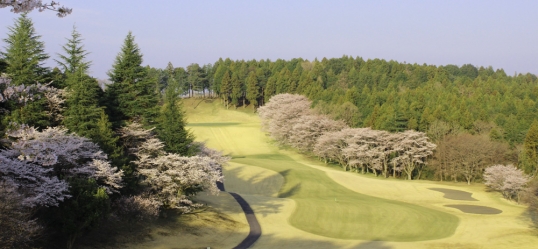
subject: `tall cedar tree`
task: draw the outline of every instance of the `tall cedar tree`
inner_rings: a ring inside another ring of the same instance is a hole
[[[164,104],[161,108],[156,131],[159,139],[164,142],[164,150],[170,153],[176,153],[185,156],[195,155],[197,149],[192,146],[192,144],[194,137],[185,127],[186,123],[181,103],[178,97],[178,93],[176,90],[175,82],[171,81],[165,91]]]
[[[232,75],[231,82],[232,89],[231,94],[232,103],[237,109],[237,107],[239,104],[239,100],[242,96],[242,85],[243,85],[241,80],[239,77],[238,73],[234,72]]]
[[[257,107],[258,103],[258,98],[260,97],[260,93],[259,89],[258,80],[254,71],[251,71],[247,79],[247,94],[246,96],[253,108],[254,109]]]
[[[230,73],[229,71],[226,71],[222,79],[221,85],[220,87],[221,91],[221,95],[224,101],[224,103],[227,109],[228,109],[229,105],[229,100],[232,90],[232,83]]]
[[[32,20],[28,18],[26,14],[22,14],[15,22],[14,26],[9,27],[8,37],[4,41],[7,45],[5,51],[2,55],[7,65],[5,72],[9,75],[12,80],[12,84],[16,85],[27,84],[33,84],[37,82],[45,83],[47,74],[49,70],[47,67],[44,67],[44,63],[49,57],[44,50],[44,43],[40,40],[41,36],[36,35]]]
[[[77,72],[81,67],[84,73],[86,73],[90,66],[91,62],[85,60],[87,55],[90,54],[84,48],[82,44],[82,39],[75,26],[74,26],[71,34],[71,38],[67,39],[67,42],[62,48],[66,55],[58,54],[59,60],[55,60],[62,68],[64,73],[73,73]]]
[[[104,112],[104,108],[100,106],[100,101],[104,93],[98,84],[97,80],[91,77],[87,73],[91,62],[84,60],[89,53],[83,48],[81,36],[74,27],[71,37],[63,48],[65,55],[59,54],[60,60],[56,61],[65,69],[66,79],[66,86],[69,93],[66,102],[63,124],[71,131],[81,136],[89,138],[94,142],[98,144],[109,157],[115,165],[120,166],[118,161],[121,154],[120,148],[116,144],[118,139],[114,134],[110,123],[107,116]]]
[[[520,159],[521,166],[525,172],[534,176],[535,178],[538,174],[538,122],[535,118],[528,131],[524,141],[523,147],[523,154]]]
[[[117,56],[113,68],[107,73],[112,83],[109,85],[105,93],[106,97],[106,105],[108,114],[115,128],[119,127],[127,121],[138,121],[146,125],[153,125],[157,114],[157,96],[155,93],[155,84],[148,79],[147,69],[141,65],[143,61],[141,52],[134,40],[134,37],[130,31],[125,39],[120,53]]]
[[[7,38],[3,40],[7,45],[5,48],[5,52],[1,53],[5,64],[5,70],[3,70],[11,79],[11,85],[26,85],[38,83],[47,83],[47,74],[50,70],[42,65],[49,57],[44,51],[44,43],[40,40],[41,36],[37,35],[32,22],[25,13],[15,20],[15,25],[9,28],[9,32]],[[46,102],[45,98],[41,97],[22,106],[15,104],[6,103],[5,106],[9,114],[4,116],[2,120],[2,126],[4,127],[10,123],[28,124],[29,125],[44,128],[52,124],[45,110]]]

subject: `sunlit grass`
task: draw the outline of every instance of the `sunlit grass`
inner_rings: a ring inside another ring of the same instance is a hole
[[[212,111],[210,116],[215,116],[215,120],[220,120],[219,116],[226,116],[230,118],[230,123],[209,123],[197,114],[192,114],[203,122],[190,124],[197,137],[207,141],[210,146],[224,150],[233,156],[232,162],[260,167],[279,173],[284,179],[284,184],[278,192],[278,197],[296,200],[297,207],[289,219],[290,224],[302,230],[319,235],[336,238],[347,239],[402,241],[430,240],[447,237],[453,234],[458,224],[458,218],[450,214],[412,204],[364,195],[347,189],[330,178],[324,172],[302,164],[270,147],[266,137],[260,130],[259,125],[249,125],[247,121],[256,122],[256,117],[247,113],[234,113],[230,110],[221,110],[217,112]],[[238,180],[228,179],[232,190],[241,193],[249,194],[251,187],[247,185],[241,185],[233,184]],[[213,105],[202,105],[197,106],[198,111],[206,114],[210,113],[208,109],[213,110]],[[238,116],[247,123],[236,124],[232,116]]]

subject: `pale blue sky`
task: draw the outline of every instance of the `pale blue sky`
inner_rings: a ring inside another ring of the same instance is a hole
[[[105,78],[129,30],[133,32],[144,55],[144,64],[164,68],[170,60],[174,66],[186,66],[191,63],[214,63],[219,57],[235,59],[289,59],[299,57],[306,59],[340,57],[344,55],[438,65],[471,63],[476,66],[491,66],[504,69],[509,74],[530,72],[538,75],[538,1],[312,1],[208,1],[116,0],[112,1],[94,0],[88,1],[60,0],[62,4],[73,8],[73,13],[65,18],[57,18],[53,12],[34,12],[30,14],[51,58],[49,66],[56,66],[52,60],[70,34],[72,26],[76,25],[83,38],[93,64],[91,68],[92,75],[99,78]],[[4,39],[16,15],[5,9],[0,9],[0,39]],[[2,51],[5,44],[1,40],[0,45]]]

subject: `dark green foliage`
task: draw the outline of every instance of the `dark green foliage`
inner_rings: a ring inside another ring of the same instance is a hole
[[[46,221],[50,227],[54,228],[56,240],[62,240],[68,248],[72,248],[75,244],[77,238],[85,232],[95,227],[106,217],[110,210],[110,199],[104,188],[99,187],[95,180],[91,179],[69,179],[70,189],[70,193],[72,197],[60,203],[59,207],[46,210],[42,215],[42,219]]]
[[[232,77],[231,78],[231,84],[232,88],[231,93],[231,102],[236,108],[239,104],[239,99],[242,97],[243,93],[243,84],[242,79],[240,79],[239,73],[233,73]]]
[[[231,95],[232,91],[232,80],[229,71],[226,71],[224,75],[223,76],[220,88],[221,93],[220,94],[224,101],[227,108],[228,108],[229,103],[229,99]]]
[[[68,96],[66,100],[66,108],[64,112],[64,124],[69,130],[78,134],[78,135],[90,138],[93,136],[97,126],[97,123],[100,118],[102,109],[99,105],[99,98],[102,93],[102,91],[97,82],[97,80],[89,76],[83,72],[83,68],[78,68],[77,72],[73,73],[67,73]]]
[[[254,109],[257,107],[258,103],[258,99],[260,96],[260,92],[258,82],[258,80],[255,72],[251,72],[248,77],[247,82],[247,90],[246,97],[249,101],[253,108]]]
[[[158,99],[155,93],[155,83],[150,81],[148,77],[148,70],[142,66],[142,55],[137,45],[134,40],[134,36],[129,32],[111,70],[108,74],[112,83],[106,88],[107,109],[107,113],[113,123],[113,127],[118,127],[128,121],[139,121],[148,126],[154,125],[157,112],[156,108]]]
[[[77,32],[76,27],[73,27],[71,38],[67,39],[67,42],[62,48],[65,53],[64,55],[58,54],[60,60],[55,60],[61,67],[64,73],[74,73],[81,69],[83,73],[87,73],[87,69],[88,70],[91,63],[86,61],[86,57],[89,53],[85,50],[82,44],[82,39],[80,33]]]
[[[523,149],[522,154],[520,157],[520,165],[526,173],[530,174],[537,177],[538,171],[538,121],[535,119],[527,132],[523,145]]]
[[[25,13],[15,20],[15,25],[9,28],[9,32],[7,38],[3,40],[6,44],[5,51],[2,55],[7,66],[4,71],[12,78],[12,84],[17,85],[25,84],[46,83],[48,68],[44,66],[44,61],[50,57],[44,52],[44,43],[40,39],[41,37],[35,33],[33,23],[30,18],[29,19]]]
[[[171,153],[175,153],[186,156],[190,156],[196,153],[197,148],[193,147],[192,144],[194,137],[185,127],[186,124],[185,117],[180,100],[173,86],[170,86],[165,90],[164,103],[160,111],[156,132],[159,139],[165,143],[164,151]]]

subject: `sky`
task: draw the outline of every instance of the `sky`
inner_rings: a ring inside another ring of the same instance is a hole
[[[93,0],[89,1],[61,0],[61,4],[73,9],[73,13],[65,18],[58,18],[53,11],[38,12],[34,10],[30,15],[51,59],[46,64],[51,67],[57,66],[54,61],[75,25],[82,36],[92,64],[90,74],[98,79],[108,79],[106,72],[110,70],[128,32],[132,32],[144,56],[144,65],[164,69],[169,61],[176,67],[185,67],[192,63],[205,64],[216,62],[220,58],[229,58],[233,60],[290,59],[299,57],[306,59],[338,58],[345,55],[367,59],[377,58],[402,62],[437,65],[455,64],[459,66],[466,64],[504,69],[507,74],[528,73],[538,74],[538,1],[478,1],[386,1],[382,0],[362,1],[298,1],[273,0],[239,1],[227,1],[207,0],[202,1],[124,0]],[[4,40],[18,15],[4,8],[0,10],[0,52],[5,50]]]

